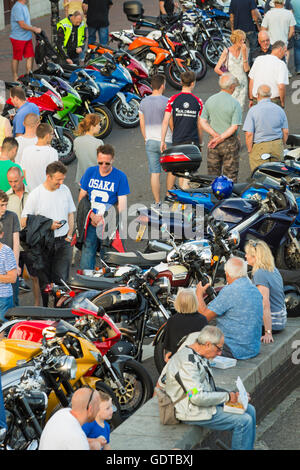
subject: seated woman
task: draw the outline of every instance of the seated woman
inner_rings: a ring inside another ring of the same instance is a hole
[[[179,291],[175,300],[174,306],[177,313],[170,317],[166,324],[164,341],[165,361],[167,362],[171,356],[177,351],[180,340],[191,333],[200,331],[205,326],[208,324],[207,319],[202,314],[198,313],[198,301],[195,293],[193,289],[183,289]]]
[[[286,325],[287,315],[285,301],[283,281],[280,273],[275,266],[274,258],[270,249],[266,243],[262,241],[249,240],[245,248],[246,258],[247,262],[252,268],[252,280],[263,296],[263,313],[264,333],[261,339],[264,343],[268,343],[273,342],[273,338],[272,333],[282,331]]]

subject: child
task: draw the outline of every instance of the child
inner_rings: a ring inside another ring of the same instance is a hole
[[[111,450],[111,447],[109,443],[110,437],[110,427],[107,421],[111,419],[113,414],[113,410],[112,401],[111,397],[106,393],[99,391],[100,401],[100,406],[95,421],[89,423],[85,423],[82,427],[88,439],[90,446],[91,450]]]

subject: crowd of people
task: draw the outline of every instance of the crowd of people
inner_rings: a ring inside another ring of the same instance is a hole
[[[95,114],[87,115],[77,129],[74,147],[77,158],[76,183],[78,187],[78,200],[74,202],[70,189],[65,183],[67,168],[59,161],[57,152],[51,145],[53,130],[48,124],[40,123],[38,107],[27,102],[23,89],[18,85],[10,90],[11,101],[17,111],[11,123],[7,118],[0,118],[0,317],[4,322],[6,309],[19,305],[19,288],[28,288],[23,278],[25,266],[31,279],[35,305],[49,305],[45,287],[50,283],[59,283],[61,278],[68,281],[76,225],[79,229],[77,239],[81,244],[80,269],[94,269],[97,252],[104,250],[101,237],[110,207],[115,207],[119,216],[126,208],[130,189],[127,175],[114,166],[115,148],[96,138],[99,128],[99,117]],[[288,134],[288,118],[285,111],[286,87],[289,83],[290,50],[294,46],[295,72],[300,73],[299,53],[300,45],[300,0],[274,0],[266,2],[267,11],[262,21],[255,0],[232,0],[230,5],[231,39],[232,45],[224,50],[214,70],[219,77],[219,90],[204,102],[195,92],[196,78],[191,70],[181,74],[182,90],[169,98],[165,96],[166,77],[159,74],[152,77],[152,94],[140,102],[140,131],[144,139],[154,203],[161,205],[160,154],[170,146],[192,144],[204,149],[204,135],[208,134],[207,155],[207,171],[209,175],[224,175],[236,182],[238,178],[241,143],[240,130],[244,131],[251,171],[262,163],[261,156],[266,153],[272,153],[272,160],[281,161]],[[273,335],[285,329],[286,317],[282,279],[267,245],[261,241],[250,240],[246,247],[246,261],[233,256],[225,265],[226,285],[208,306],[205,301],[206,286],[199,283],[195,292],[188,290],[179,291],[175,304],[176,314],[168,321],[164,344],[166,365],[159,382],[175,403],[183,391],[199,390],[176,403],[176,414],[181,421],[219,429],[233,429],[232,449],[252,449],[255,441],[255,409],[250,404],[244,415],[232,415],[223,412],[222,405],[229,401],[235,403],[238,399],[236,392],[219,391],[213,383],[209,360],[218,355],[244,360],[259,355],[261,342],[268,344],[274,341]],[[58,412],[49,420],[43,432],[40,444],[41,449],[69,448],[75,444],[77,449],[109,449],[109,430],[106,424],[112,413],[111,399],[86,388],[77,391],[73,396],[72,407]],[[64,3],[66,17],[58,23],[58,46],[63,60],[69,63],[81,63],[87,33],[90,41],[94,42],[97,33],[102,44],[107,43],[110,0],[102,1],[100,9],[96,0],[70,1]],[[32,66],[31,33],[41,30],[31,26],[25,0],[17,0],[12,12],[13,76],[17,79],[19,61],[26,57],[28,71]],[[175,2],[159,0],[160,14],[172,14]],[[168,173],[165,197],[174,184],[175,177]],[[180,344],[185,335],[197,334],[193,342]],[[188,182],[181,180],[179,184],[185,188]],[[248,267],[252,267],[252,279],[248,275]]]

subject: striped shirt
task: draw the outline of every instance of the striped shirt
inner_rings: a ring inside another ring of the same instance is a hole
[[[12,249],[7,246],[8,245],[2,244],[2,247],[0,247],[0,274],[3,275],[7,274],[10,270],[17,269],[16,261]],[[13,295],[13,291],[12,286],[10,283],[4,283],[0,282],[0,297],[9,297]]]

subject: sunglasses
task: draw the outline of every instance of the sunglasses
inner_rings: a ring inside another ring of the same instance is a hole
[[[87,411],[92,401],[93,396],[95,391],[96,390],[88,386],[87,386],[83,388],[87,388],[91,390],[91,392],[86,408]]]
[[[111,162],[107,163],[109,162],[98,162],[99,167],[100,166],[104,165],[107,166],[111,166],[112,163]]]

